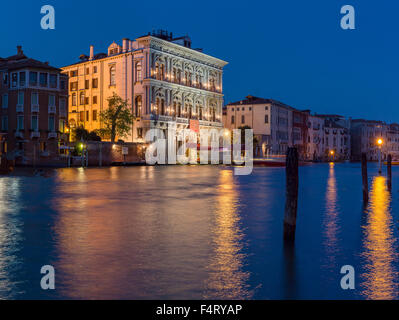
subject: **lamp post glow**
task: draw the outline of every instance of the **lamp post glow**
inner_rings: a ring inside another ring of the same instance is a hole
[[[382,172],[382,161],[381,157],[382,159],[381,151],[383,143],[383,141],[381,138],[377,140],[377,144],[379,148],[378,149],[378,153],[379,169],[379,174],[383,173]]]
[[[330,150],[330,155],[332,159],[333,162],[334,160],[335,151],[334,150]]]

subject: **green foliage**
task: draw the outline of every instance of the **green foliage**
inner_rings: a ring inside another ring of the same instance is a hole
[[[74,142],[75,141],[101,141],[101,137],[94,131],[90,132],[83,127],[84,126],[80,126],[76,128],[75,128],[72,133]]]
[[[117,136],[121,138],[125,137],[131,129],[132,124],[134,120],[134,117],[131,110],[130,110],[128,102],[120,97],[115,93],[110,97],[108,99],[108,108],[100,113],[100,120],[102,124],[102,128],[98,130],[98,132],[102,138],[110,139],[113,144]]]

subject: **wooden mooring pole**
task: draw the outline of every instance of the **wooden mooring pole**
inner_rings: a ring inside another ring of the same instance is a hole
[[[390,153],[387,158],[387,183],[389,191],[391,191],[392,187],[392,157]]]
[[[298,179],[298,152],[296,148],[288,148],[286,158],[286,201],[285,205],[284,226],[284,241],[295,241],[296,221],[297,214],[298,192],[298,188],[299,184]]]
[[[368,181],[367,162],[367,158],[366,153],[362,153],[361,163],[362,165],[362,176],[363,194],[363,202],[364,204],[368,203]]]

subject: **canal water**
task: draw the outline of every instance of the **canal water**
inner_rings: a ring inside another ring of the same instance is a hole
[[[74,168],[49,170],[34,174],[31,170],[17,170],[13,175],[0,177],[0,298],[5,299],[305,299],[399,299],[399,259],[398,254],[399,220],[399,170],[393,167],[393,188],[391,193],[387,190],[385,177],[377,175],[377,165],[369,164],[370,204],[363,209],[360,164],[315,164],[300,167],[300,184],[296,242],[294,247],[285,246],[282,237],[285,194],[285,168],[255,168],[250,176],[235,176],[230,168],[214,166],[122,167],[79,169]],[[52,265],[55,269],[55,290],[43,291],[40,286],[42,265]],[[343,265],[352,265],[355,270],[355,290],[343,290],[340,285],[341,277],[340,270]]]

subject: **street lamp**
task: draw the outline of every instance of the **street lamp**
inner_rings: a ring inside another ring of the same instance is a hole
[[[334,160],[335,151],[334,150],[330,150],[330,155],[332,159],[333,162]]]
[[[383,141],[380,137],[377,141],[377,144],[379,148],[378,149],[378,153],[379,169],[379,174],[383,173],[382,172],[382,154],[381,156],[382,150]]]

